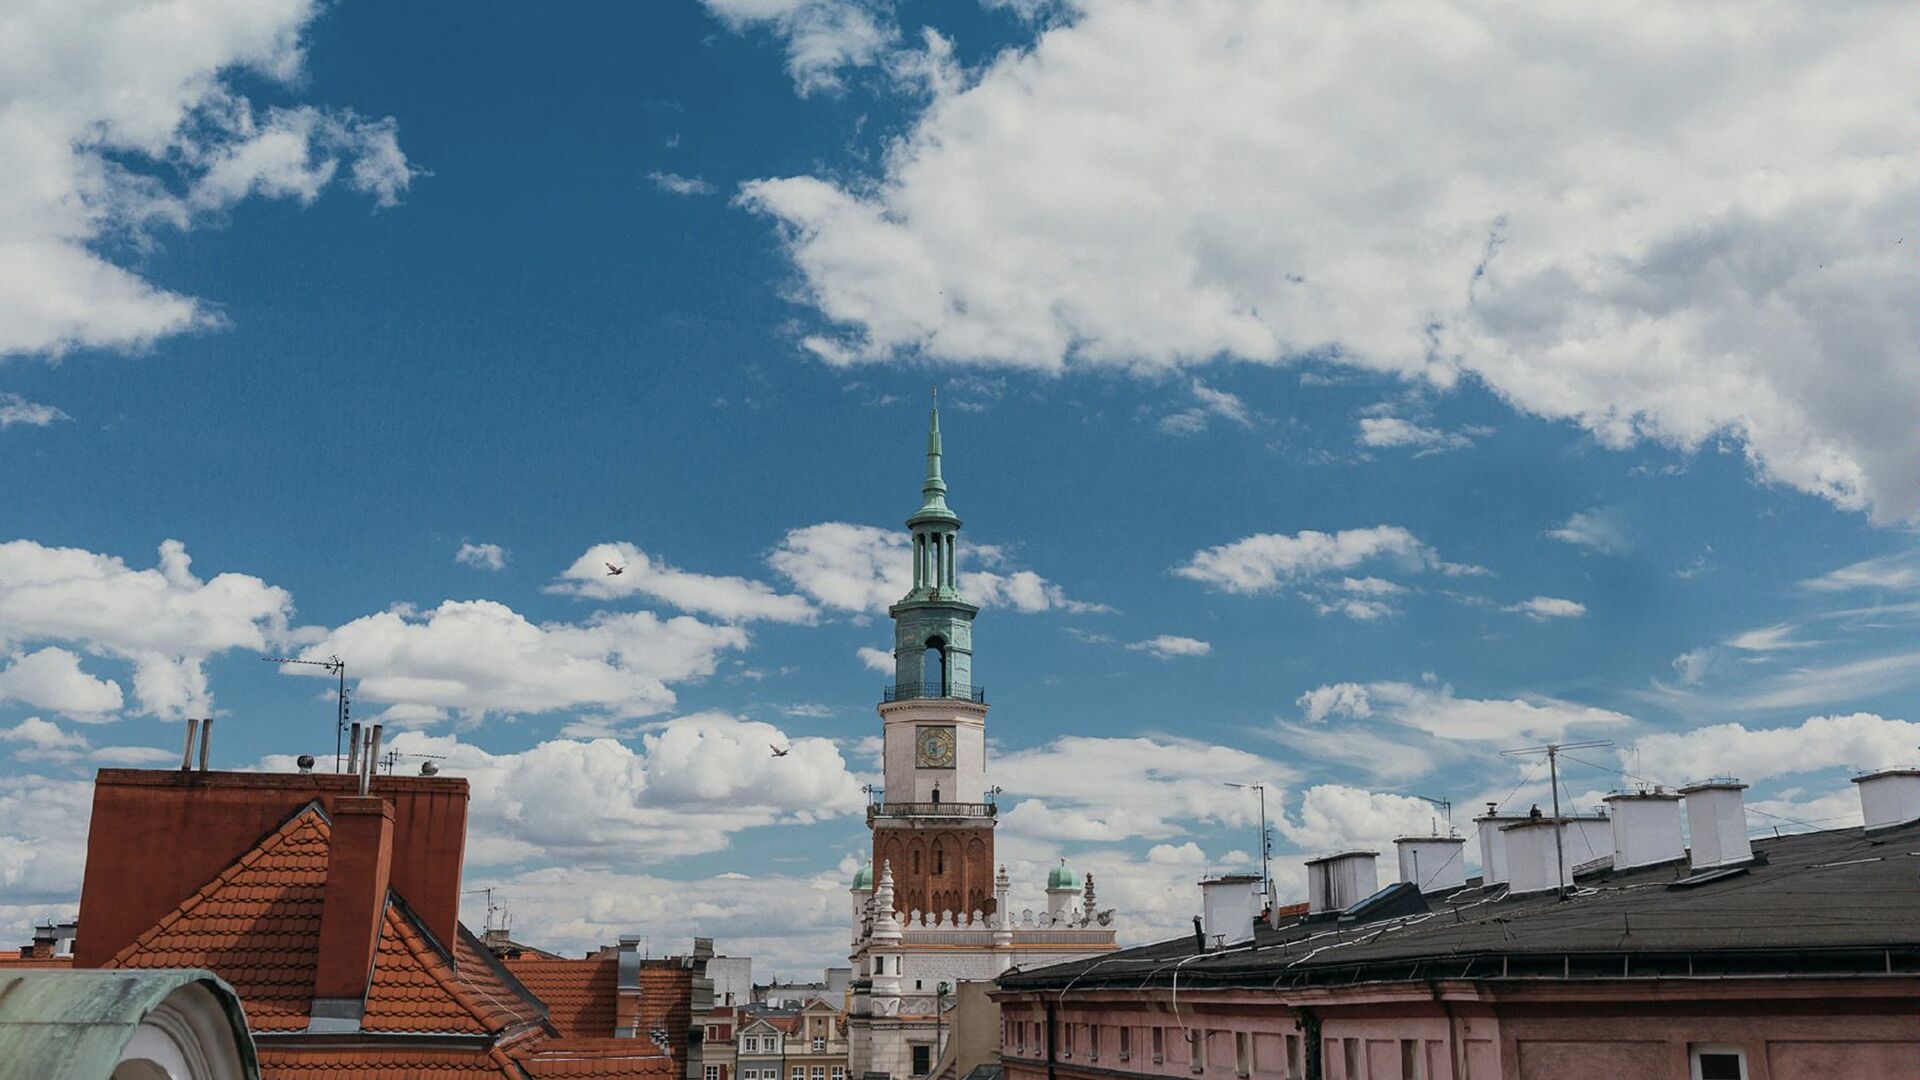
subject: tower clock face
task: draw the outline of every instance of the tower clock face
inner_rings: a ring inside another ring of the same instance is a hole
[[[953,768],[955,763],[955,729],[949,726],[931,727],[919,727],[916,737],[916,765],[923,768]]]

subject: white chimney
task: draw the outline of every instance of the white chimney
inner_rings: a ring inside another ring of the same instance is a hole
[[[1501,828],[1507,866],[1509,895],[1518,896],[1556,890],[1563,884],[1571,884],[1570,863],[1561,862],[1565,840],[1564,823],[1549,816],[1530,816]]]
[[[1466,877],[1464,859],[1465,839],[1458,837],[1403,837],[1395,839],[1398,859],[1399,881],[1415,884],[1423,893],[1457,889],[1463,885]]]
[[[1920,769],[1887,769],[1852,778],[1859,787],[1865,829],[1871,830],[1886,828],[1920,820]]]
[[[1257,875],[1233,874],[1203,880],[1200,884],[1203,895],[1203,932],[1209,944],[1232,946],[1254,938],[1255,908],[1255,898],[1262,879]]]
[[[1309,885],[1309,914],[1340,911],[1378,891],[1378,876],[1375,862],[1378,853],[1370,851],[1349,851],[1305,861]]]
[[[1679,789],[1685,800],[1691,847],[1691,869],[1697,871],[1751,862],[1752,855],[1744,811],[1743,792],[1747,786],[1732,779],[1714,779]]]
[[[1605,797],[1611,813],[1611,832],[1614,870],[1624,870],[1680,860],[1686,856],[1681,820],[1681,796],[1657,790],[1619,793]]]
[[[1493,804],[1489,804],[1487,813],[1473,819],[1477,826],[1481,850],[1482,886],[1489,886],[1504,883],[1508,880],[1508,868],[1505,844],[1501,829],[1506,825],[1527,820],[1525,815],[1499,813]]]

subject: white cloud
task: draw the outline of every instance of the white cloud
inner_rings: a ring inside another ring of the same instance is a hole
[[[1125,646],[1132,651],[1144,651],[1162,660],[1184,657],[1198,657],[1210,654],[1212,647],[1209,642],[1187,637],[1172,635],[1161,635]]]
[[[1302,724],[1276,720],[1272,734],[1290,755],[1322,763],[1336,764],[1357,770],[1372,779],[1404,781],[1433,771],[1447,762],[1446,748],[1430,740],[1410,739],[1404,729],[1390,728],[1380,733],[1356,724],[1327,725],[1316,723]]]
[[[1242,427],[1253,427],[1253,414],[1240,397],[1208,386],[1196,377],[1189,385],[1195,401],[1193,406],[1164,417],[1158,425],[1163,432],[1178,435],[1197,434],[1207,428],[1211,419],[1220,418]]]
[[[224,573],[204,582],[194,576],[185,546],[173,539],[160,545],[158,566],[135,571],[117,557],[71,548],[50,548],[25,539],[0,544],[0,645],[11,646],[39,642],[77,643],[90,652],[101,652],[134,663],[134,692],[145,712],[171,717],[203,713],[210,705],[202,662],[208,657],[233,649],[261,650],[287,640],[292,601],[287,592],[246,574]]]
[[[31,402],[14,393],[0,394],[0,429],[18,424],[43,428],[57,422],[72,419],[65,412],[53,406]]]
[[[322,5],[303,0],[241,4],[186,0],[159,8],[127,0],[87,5],[42,4],[16,10],[0,43],[0,159],[9,163],[0,181],[0,353],[59,354],[75,347],[136,348],[181,331],[218,324],[219,316],[196,299],[163,290],[98,252],[103,243],[130,240],[141,249],[160,228],[191,229],[251,195],[310,201],[337,179],[389,206],[407,187],[414,173],[398,146],[394,122],[305,105],[258,109],[235,89],[242,79],[296,88],[302,77],[301,36]]]
[[[1259,534],[1197,552],[1187,564],[1176,568],[1174,574],[1235,594],[1269,593],[1287,585],[1299,586],[1321,614],[1342,614],[1357,620],[1372,621],[1395,613],[1395,608],[1380,597],[1407,591],[1402,585],[1376,577],[1343,577],[1333,584],[1349,597],[1319,597],[1311,591],[1317,579],[1366,564],[1391,566],[1405,572],[1437,571],[1450,576],[1487,574],[1483,568],[1443,561],[1438,553],[1401,526],[1383,525],[1330,533],[1306,530],[1296,534]]]
[[[1375,717],[1410,727],[1443,739],[1481,741],[1558,737],[1574,727],[1608,726],[1631,723],[1630,716],[1534,693],[1510,699],[1456,698],[1451,686],[1384,681],[1364,684],[1346,683],[1323,685],[1301,695],[1297,700],[1308,720],[1320,723],[1332,715],[1355,719]]]
[[[1802,586],[1810,590],[1828,592],[1867,590],[1902,592],[1920,590],[1920,547],[1913,547],[1888,555],[1860,561],[1837,569],[1819,577],[1802,582]]]
[[[585,551],[547,591],[596,599],[613,599],[642,594],[657,598],[684,610],[735,622],[761,619],[789,623],[811,623],[817,615],[813,606],[802,596],[778,593],[767,584],[735,576],[714,576],[685,571],[650,556],[630,542],[596,544]],[[608,566],[622,567],[622,574],[611,574]]]
[[[1105,738],[1066,736],[1040,747],[998,754],[991,764],[991,780],[1012,795],[1028,795],[1000,818],[1003,831],[1035,838],[1114,842],[1130,838],[1167,839],[1186,833],[1192,821],[1245,825],[1257,816],[1242,793],[1225,784],[1263,782],[1275,791],[1294,774],[1287,766],[1245,751],[1191,740],[1163,737]]]
[[[880,614],[907,593],[912,586],[910,538],[904,531],[842,522],[828,522],[791,530],[768,558],[770,566],[820,605],[845,611]],[[1100,605],[1069,599],[1058,585],[1029,570],[1012,568],[1006,550],[993,545],[960,544],[959,588],[964,598],[980,606],[1009,608],[1024,613],[1057,610],[1083,612],[1107,610]],[[970,569],[967,564],[970,559],[998,570]]]
[[[696,177],[687,177],[671,172],[652,171],[648,173],[648,177],[660,189],[675,195],[688,196],[703,196],[715,194],[716,187],[707,181]]]
[[[895,661],[891,652],[881,649],[862,646],[857,651],[857,656],[861,663],[870,670],[888,674],[892,674],[895,669]]]
[[[1674,658],[1671,664],[1683,684],[1693,685],[1703,681],[1717,657],[1716,651],[1711,646],[1685,652]]]
[[[98,765],[122,765],[131,766],[163,764],[175,760],[174,752],[156,747],[124,746],[94,747],[86,735],[61,729],[58,725],[31,715],[12,728],[0,728],[0,741],[23,744],[13,755],[22,760],[62,762],[84,761]]]
[[[1473,446],[1473,438],[1464,432],[1449,432],[1416,424],[1403,418],[1391,416],[1360,417],[1358,441],[1363,445],[1375,448],[1414,448],[1419,451],[1417,456]]]
[[[874,64],[898,37],[886,4],[867,0],[702,0],[706,7],[734,32],[763,27],[782,39],[787,51],[787,68],[801,96],[840,88],[842,69]]]
[[[687,616],[662,619],[651,612],[597,613],[582,623],[535,623],[498,601],[446,601],[424,614],[398,609],[356,619],[329,632],[302,652],[302,658],[349,657],[361,701],[456,710],[473,717],[494,713],[538,713],[567,709],[592,710],[619,717],[645,716],[671,708],[677,699],[668,684],[712,675],[721,651],[744,648],[749,636],[737,627],[706,624]],[[287,674],[312,674],[320,669],[289,666]]]
[[[1727,645],[1733,648],[1749,652],[1768,652],[1809,647],[1815,643],[1799,641],[1792,637],[1795,627],[1790,624],[1778,624],[1743,632],[1728,640]]]
[[[1509,606],[1502,610],[1523,614],[1536,621],[1545,621],[1553,619],[1580,618],[1587,614],[1586,606],[1578,602],[1561,598],[1536,596]]]
[[[1759,730],[1734,722],[1642,736],[1619,754],[1624,766],[1638,773],[1655,773],[1654,779],[1669,783],[1720,775],[1733,775],[1752,782],[1779,776],[1835,768],[1867,770],[1914,764],[1920,744],[1920,723],[1886,718],[1870,713],[1810,717],[1795,726]]]
[[[508,559],[508,552],[500,545],[489,543],[463,543],[454,555],[456,563],[478,569],[497,571],[504,569]]]
[[[1321,853],[1351,850],[1372,850],[1382,854],[1386,877],[1393,873],[1391,860],[1396,858],[1392,840],[1403,835],[1429,835],[1437,812],[1431,804],[1411,796],[1374,793],[1361,788],[1335,784],[1319,784],[1305,790],[1296,815],[1283,813],[1275,821],[1276,831],[1304,850]]]
[[[123,706],[122,690],[117,683],[92,676],[81,669],[78,655],[57,647],[47,647],[31,653],[17,655],[5,669],[0,669],[0,701],[16,701],[31,707],[55,711],[72,718],[97,720],[117,711]]]
[[[630,865],[723,850],[740,830],[777,824],[804,824],[855,814],[865,805],[859,786],[831,739],[790,736],[772,725],[716,713],[699,713],[648,726],[637,749],[610,738],[549,740],[517,753],[492,753],[449,736],[402,732],[389,743],[399,752],[441,755],[441,774],[467,778],[472,790],[468,862],[476,866],[514,866],[542,860]],[[291,761],[273,757],[262,764],[269,768],[291,768]],[[773,745],[790,748],[785,758],[771,755]]]
[[[1545,533],[1548,537],[1603,553],[1616,554],[1626,550],[1632,545],[1627,528],[1616,512],[1600,508],[1577,511],[1562,525]]]
[[[1230,0],[1082,0],[1075,19],[997,57],[966,88],[936,97],[884,158],[884,175],[841,182],[807,175],[746,184],[745,203],[777,221],[810,302],[834,328],[808,341],[830,363],[897,358],[1045,369],[1104,366],[1151,372],[1225,356],[1270,364],[1305,355],[1449,386],[1470,375],[1521,411],[1580,424],[1609,447],[1650,439],[1688,449],[1724,436],[1767,478],[1894,521],[1920,508],[1920,312],[1909,302],[1920,270],[1901,245],[1920,186],[1920,125],[1907,93],[1906,10],[1897,4],[1760,6],[1723,0],[1687,6],[1473,3],[1416,10]]]

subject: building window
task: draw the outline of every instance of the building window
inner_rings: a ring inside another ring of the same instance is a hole
[[[845,1075],[845,1067],[840,1065],[836,1065],[831,1068],[831,1080],[846,1080]]]
[[[1246,1032],[1235,1032],[1234,1036],[1236,1076],[1244,1078],[1250,1076],[1252,1071],[1252,1056],[1249,1037]]]
[[[794,1066],[791,1070],[791,1080],[806,1080],[806,1068],[799,1066]]]
[[[1150,1041],[1152,1062],[1158,1064],[1164,1062],[1164,1028],[1156,1026],[1150,1029],[1151,1034]]]
[[[1747,1080],[1744,1054],[1740,1047],[1728,1045],[1696,1044],[1690,1047],[1691,1080]]]
[[[1062,1022],[1064,1037],[1063,1057],[1070,1058],[1074,1056],[1075,1048],[1075,1025],[1069,1022]]]
[[[1201,1030],[1193,1029],[1186,1033],[1188,1048],[1190,1071],[1197,1074],[1205,1071],[1205,1035]]]
[[[918,1077],[928,1076],[932,1070],[932,1046],[925,1044],[916,1044],[911,1047],[912,1075]]]
[[[1284,1037],[1287,1067],[1287,1080],[1304,1080],[1305,1076],[1302,1041],[1299,1035],[1289,1034]]]
[[[719,1080],[719,1065],[709,1065],[704,1067],[704,1080]]]
[[[1131,1054],[1131,1027],[1123,1026],[1118,1029],[1117,1037],[1118,1041],[1118,1054],[1119,1060],[1124,1061],[1130,1060]]]
[[[1090,1060],[1098,1060],[1100,1052],[1100,1025],[1088,1025],[1088,1056]]]
[[[743,1052],[750,1053],[754,1053],[758,1051],[758,1037],[748,1037],[743,1040]],[[752,1078],[752,1080],[757,1080],[757,1078]]]
[[[816,1065],[811,1067],[810,1074],[812,1080],[825,1080],[825,1067]]]
[[[1415,1039],[1401,1039],[1400,1044],[1400,1072],[1401,1080],[1424,1080],[1421,1066],[1420,1041]]]
[[[822,1037],[815,1037],[812,1041],[812,1051],[817,1054],[825,1051],[826,1038]]]
[[[1358,1080],[1362,1076],[1361,1069],[1361,1047],[1360,1040],[1356,1038],[1346,1038],[1341,1041],[1345,1069],[1344,1076],[1350,1080]]]

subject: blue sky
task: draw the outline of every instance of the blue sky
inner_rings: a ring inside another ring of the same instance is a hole
[[[1641,775],[1667,783],[1727,771],[1750,781],[1756,828],[1857,820],[1849,770],[1914,762],[1920,451],[1911,209],[1920,180],[1889,4],[1834,14],[1730,7],[1593,49],[1577,9],[1468,4],[1416,17],[1303,3],[1285,19],[1251,4],[678,0],[619,9],[465,11],[458,21],[378,4],[182,6],[181,45],[156,48],[151,24],[41,12],[17,41],[0,215],[0,933],[74,909],[91,770],[169,760],[187,715],[215,712],[220,765],[278,767],[331,741],[326,686],[259,662],[262,652],[347,655],[362,717],[387,716],[401,746],[475,780],[469,883],[500,887],[525,939],[578,949],[638,929],[671,948],[696,930],[793,973],[837,959],[883,676],[859,652],[885,646],[902,519],[916,503],[929,386],[941,385],[951,500],[962,516],[962,584],[983,602],[976,646],[1006,810],[999,844],[1031,904],[1056,854],[1094,872],[1134,938],[1182,925],[1202,870],[1245,865],[1257,844],[1252,802],[1225,781],[1269,782],[1282,888],[1298,884],[1297,853],[1385,841],[1432,818],[1413,792],[1471,803],[1544,798],[1541,781],[1496,751],[1561,735],[1614,740],[1566,778],[1582,800]],[[1355,57],[1403,73],[1385,85],[1354,81]],[[1713,29],[1716,16],[1744,22],[1750,55]],[[1691,64],[1724,73],[1706,88],[1675,74]]]

